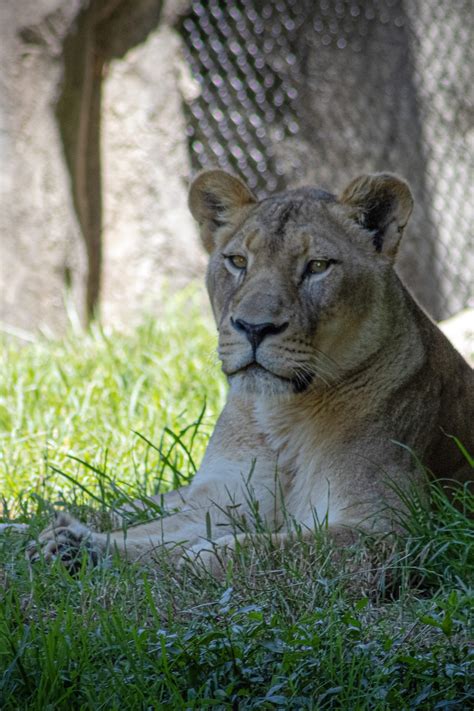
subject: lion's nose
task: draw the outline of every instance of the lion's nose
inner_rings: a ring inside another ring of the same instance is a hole
[[[253,349],[255,351],[266,336],[279,334],[285,330],[288,326],[288,322],[278,325],[270,322],[258,323],[250,323],[240,319],[235,319],[231,318],[231,323],[234,329],[245,334]]]

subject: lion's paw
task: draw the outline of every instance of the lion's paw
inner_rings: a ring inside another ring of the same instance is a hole
[[[37,541],[32,541],[27,545],[26,556],[31,563],[35,563],[42,559],[49,563],[59,558],[72,575],[77,573],[81,567],[85,551],[91,565],[95,566],[98,561],[98,553],[94,546],[92,532],[84,525],[66,513],[59,513],[53,523],[40,534]]]

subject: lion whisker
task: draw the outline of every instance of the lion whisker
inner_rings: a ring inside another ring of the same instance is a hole
[[[339,380],[338,375],[334,371],[334,369],[329,369],[326,364],[322,363],[320,358],[315,353],[305,362],[299,362],[295,365],[296,377],[300,376],[304,377],[310,375],[314,377],[318,377],[323,383],[329,386]]]

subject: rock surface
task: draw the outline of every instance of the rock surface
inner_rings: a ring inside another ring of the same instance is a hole
[[[0,180],[0,328],[7,330],[63,330],[67,320],[65,302],[69,288],[71,301],[79,312],[83,311],[85,273],[86,266],[84,248],[69,186],[69,179],[54,111],[61,75],[62,42],[81,5],[81,0],[75,0],[65,3],[60,0],[24,0],[20,3],[3,1],[0,5],[0,64],[2,68],[2,81],[0,85],[0,161],[2,168]]]
[[[0,60],[3,72],[0,87],[0,158],[3,170],[0,180],[0,329],[28,338],[39,329],[55,333],[64,331],[71,312],[83,322],[102,306],[102,318],[113,324],[128,323],[145,310],[156,310],[166,295],[165,282],[176,288],[203,274],[204,260],[195,228],[186,206],[189,166],[181,92],[185,68],[180,53],[180,39],[171,27],[178,11],[186,10],[186,2],[164,4],[155,0],[26,0],[0,3]]]
[[[101,313],[106,323],[123,324],[139,318],[146,312],[159,313],[159,306],[165,293],[184,286],[194,279],[202,279],[206,259],[200,246],[195,224],[187,208],[187,195],[190,169],[179,79],[186,70],[180,51],[180,39],[170,27],[162,26],[151,34],[145,43],[129,51],[123,60],[112,62],[104,84],[103,117],[104,214],[103,245],[104,256]]]

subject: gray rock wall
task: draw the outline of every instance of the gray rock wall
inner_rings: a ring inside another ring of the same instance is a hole
[[[186,208],[189,168],[181,92],[183,86],[192,87],[192,80],[186,76],[178,36],[171,28],[177,11],[187,3],[170,2],[164,9],[160,0],[9,0],[0,4],[0,62],[3,70],[0,91],[0,328],[9,332],[44,330],[59,333],[67,326],[69,306],[84,323],[97,311],[107,323],[127,324],[147,310],[157,311],[170,289],[179,288],[203,273],[204,260],[195,228]]]
[[[63,329],[67,320],[65,302],[68,289],[72,301],[78,311],[83,312],[85,273],[85,252],[76,215],[73,207],[68,174],[64,159],[54,108],[61,76],[61,55],[62,41],[81,4],[79,0],[64,3],[60,0],[41,0],[17,2],[10,1],[0,3],[0,65],[3,71],[0,92],[0,328],[31,330],[43,329],[57,331]]]
[[[103,190],[104,194],[102,316],[107,323],[126,323],[143,315],[144,311],[158,313],[163,294],[186,285],[191,280],[202,277],[205,265],[204,254],[200,246],[194,222],[187,208],[187,193],[190,168],[186,140],[186,126],[181,108],[182,102],[181,88],[184,80],[187,87],[193,87],[180,51],[180,39],[170,27],[163,25],[151,34],[145,43],[129,51],[123,60],[115,60],[110,65],[103,89]]]

